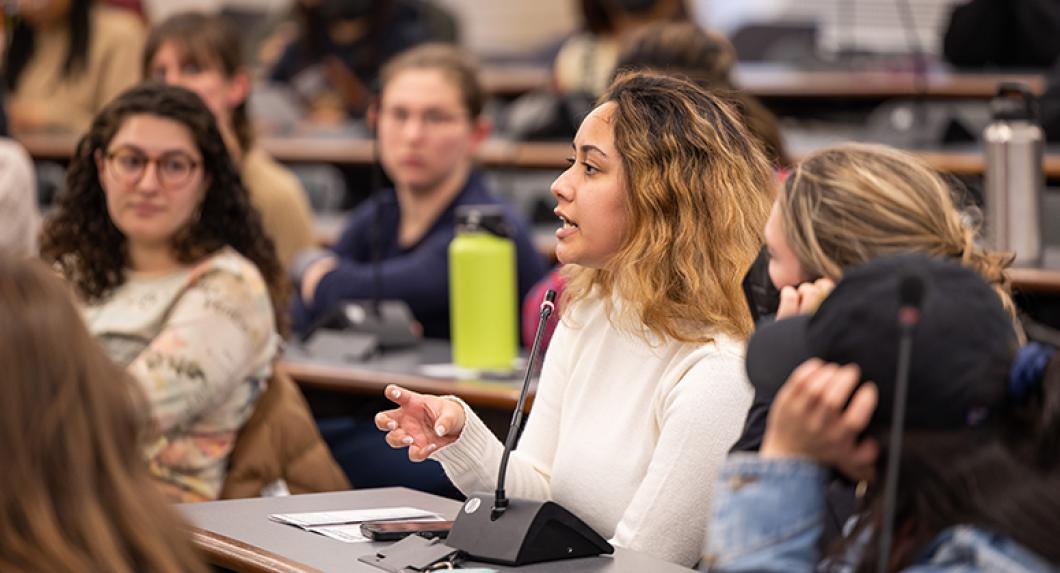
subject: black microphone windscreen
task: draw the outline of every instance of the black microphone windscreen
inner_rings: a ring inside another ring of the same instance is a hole
[[[923,299],[925,288],[924,280],[920,277],[915,275],[910,274],[902,276],[899,285],[899,299],[901,306],[906,307],[920,308]]]
[[[544,298],[545,302],[554,303],[556,296],[556,291],[552,289],[548,289],[545,294]]]

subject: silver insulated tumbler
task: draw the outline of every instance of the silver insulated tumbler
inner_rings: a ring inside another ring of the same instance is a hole
[[[1035,266],[1040,263],[1042,254],[1042,218],[1041,201],[1044,179],[1042,168],[1043,150],[1043,133],[1038,124],[1036,99],[1025,85],[1014,83],[1004,83],[999,86],[998,94],[991,102],[992,120],[983,133],[985,153],[985,219],[987,240],[994,249],[1015,252],[1015,263],[1022,266]]]

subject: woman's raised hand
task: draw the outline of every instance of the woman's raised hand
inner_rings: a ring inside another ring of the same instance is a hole
[[[410,460],[416,462],[424,460],[433,452],[456,441],[461,434],[465,421],[464,409],[459,402],[441,397],[416,393],[395,385],[389,385],[385,390],[386,397],[398,405],[398,408],[381,412],[375,415],[376,428],[387,432],[386,441],[393,448],[409,447],[408,455]]]
[[[769,412],[767,427],[759,454],[765,458],[803,457],[814,460],[822,464],[835,467],[852,479],[859,480],[871,479],[879,449],[875,439],[869,438],[861,439],[862,433],[869,423],[877,405],[878,395],[875,384],[868,382],[859,385],[860,371],[856,365],[840,366],[812,358],[796,368],[778,392]]]
[[[776,319],[781,319],[804,314],[813,314],[835,287],[835,282],[827,278],[822,278],[812,282],[801,283],[798,287],[786,286],[781,289],[779,306],[776,315]]]

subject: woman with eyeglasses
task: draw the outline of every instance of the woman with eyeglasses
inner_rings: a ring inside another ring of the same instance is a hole
[[[79,143],[68,172],[68,188],[44,227],[41,256],[59,269],[82,299],[87,324],[111,358],[131,374],[148,398],[154,439],[144,449],[151,471],[173,501],[198,501],[217,498],[238,430],[249,417],[276,355],[279,336],[285,329],[286,283],[272,243],[264,234],[259,213],[253,209],[212,114],[198,96],[183,88],[146,83],[124,92],[102,110]]]

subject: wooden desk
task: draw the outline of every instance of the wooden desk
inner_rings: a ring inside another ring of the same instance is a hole
[[[373,157],[371,140],[364,138],[309,137],[305,136],[281,137],[271,136],[260,139],[262,147],[278,160],[285,163],[321,162],[339,164],[368,165]],[[538,169],[559,171],[566,168],[570,152],[570,142],[518,142],[495,138],[486,141],[480,148],[477,158],[482,167],[498,169]],[[978,150],[970,148],[959,150],[934,149],[910,150],[939,171],[961,175],[981,175],[985,168],[985,160]],[[69,134],[22,134],[18,138],[34,159],[67,161],[72,156],[77,139]],[[1043,168],[1048,178],[1060,178],[1060,151],[1048,152],[1043,161]],[[814,149],[809,148],[793,148],[790,152],[796,162]]]
[[[421,365],[447,363],[451,361],[450,345],[447,341],[423,340],[417,348],[390,352],[363,362],[345,362],[338,358],[311,357],[296,347],[289,347],[279,366],[303,387],[334,392],[366,394],[381,397],[387,384],[396,384],[421,393],[458,396],[472,406],[502,410],[509,416],[517,403],[522,381],[521,372],[517,372],[512,378],[495,380],[474,380],[427,376],[420,372]],[[532,393],[527,400],[527,407],[533,403]]]
[[[1007,270],[1007,274],[1011,280],[1015,291],[1020,292],[1039,294],[1060,294],[1060,246],[1047,246],[1043,252],[1041,267],[1014,267]]]
[[[263,146],[278,159],[285,162],[313,162],[320,161],[344,164],[367,164],[372,158],[372,143],[366,139],[299,137],[271,137],[262,139]],[[557,171],[566,167],[570,149],[570,142],[515,142],[491,138],[480,149],[479,160],[484,166],[494,168],[550,169]],[[982,153],[974,149],[955,150],[911,150],[938,171],[963,175],[981,175],[986,167]],[[68,160],[75,148],[76,138],[70,135],[41,133],[20,136],[19,140],[35,159]],[[1009,272],[1016,288],[1039,292],[1060,292],[1060,262],[1046,265],[1046,269],[1013,269]],[[290,364],[292,376],[306,384],[323,386],[334,380],[341,380],[344,387],[364,378],[343,367],[341,376],[334,368],[320,365]],[[440,382],[400,373],[390,373],[384,378],[402,383],[416,382],[422,388],[434,390]],[[1043,159],[1043,170],[1048,178],[1060,178],[1060,151],[1051,151]],[[467,387],[468,395],[485,401],[499,400],[496,404],[507,403],[508,398],[498,398],[493,389]],[[792,149],[793,159],[797,160],[813,150],[808,148]]]
[[[268,498],[233,500],[179,505],[180,510],[193,527],[193,541],[205,554],[209,562],[242,573],[381,573],[381,570],[357,561],[358,556],[373,553],[389,544],[383,543],[344,543],[269,520],[268,514],[381,507],[411,506],[437,512],[452,519],[460,508],[459,502],[403,488],[382,489]],[[614,556],[538,564],[515,568],[492,565],[482,565],[505,572],[554,573],[573,571],[585,573],[677,573],[691,570],[633,551],[617,548]]]
[[[261,146],[281,163],[324,163],[366,165],[373,160],[373,146],[371,140],[364,137],[294,136],[268,136],[258,139]],[[481,165],[493,168],[559,169],[566,166],[566,159],[570,154],[570,142],[524,143],[495,138],[486,141],[480,148],[477,158]],[[79,138],[75,135],[63,133],[25,133],[17,135],[17,139],[35,160],[68,161],[73,155]]]
[[[1013,289],[1017,291],[1039,293],[1060,294],[1060,269],[1016,267],[1008,269],[1007,274],[1012,281]]]
[[[998,84],[1008,81],[1018,81],[1029,85],[1034,92],[1040,94],[1045,90],[1045,77],[1039,73],[999,73],[963,72],[941,68],[930,70],[922,79],[910,71],[833,69],[805,69],[782,64],[756,63],[738,63],[733,71],[736,84],[751,94],[764,99],[886,99],[900,97],[924,96],[930,99],[950,99],[959,98],[988,99],[996,95]],[[488,92],[500,96],[513,97],[548,85],[552,71],[548,65],[532,64],[494,64],[482,66],[482,81]]]
[[[742,63],[735,68],[735,83],[748,92],[762,98],[845,99],[884,99],[921,96],[933,99],[973,98],[988,99],[996,95],[998,85],[1003,82],[1014,81],[1025,83],[1036,93],[1043,93],[1046,83],[1043,74],[999,74],[959,72],[947,70],[931,70],[922,78],[910,71],[860,70],[808,70],[773,64],[756,64]]]
[[[534,90],[548,86],[552,76],[552,71],[549,65],[517,63],[483,65],[480,69],[480,77],[484,90],[491,95],[505,97],[515,97]]]

